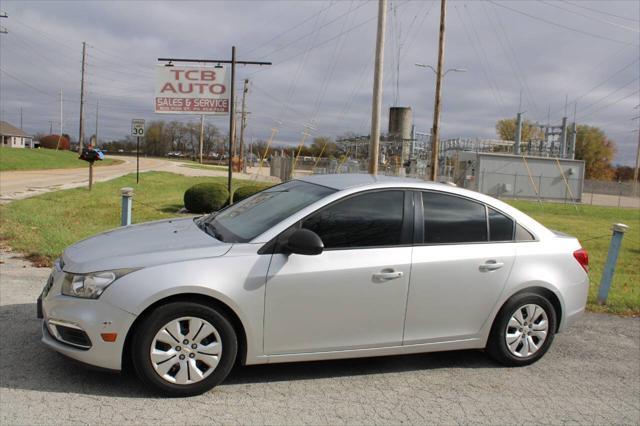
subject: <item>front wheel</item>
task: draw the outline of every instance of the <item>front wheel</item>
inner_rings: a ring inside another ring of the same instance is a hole
[[[231,324],[225,317],[213,308],[200,304],[189,302],[174,302],[156,308],[137,328],[132,341],[132,354],[134,367],[141,380],[154,389],[167,396],[188,396],[197,395],[207,391],[223,381],[233,367],[237,352],[237,337]]]
[[[514,296],[504,305],[495,320],[486,349],[490,356],[500,363],[510,366],[522,366],[532,364],[543,356],[549,348],[554,338],[556,327],[556,312],[551,303],[543,296],[533,293],[522,293]]]

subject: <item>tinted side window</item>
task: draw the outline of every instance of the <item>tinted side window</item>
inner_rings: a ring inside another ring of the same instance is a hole
[[[398,245],[401,241],[404,206],[404,191],[382,191],[358,195],[339,202],[317,213],[303,222],[302,227],[313,231],[321,237],[326,248],[337,248]]]
[[[455,243],[487,241],[487,227],[485,205],[459,197],[436,193],[422,192],[425,225],[424,238],[425,243]]]
[[[514,224],[513,220],[493,209],[489,207],[489,217],[490,237],[490,241],[512,241],[514,233]]]

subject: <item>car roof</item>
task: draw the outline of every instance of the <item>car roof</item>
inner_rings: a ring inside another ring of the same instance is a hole
[[[423,186],[428,183],[433,184],[419,179],[380,175],[362,174],[327,174],[323,175],[311,175],[297,179],[307,182],[312,183],[339,190],[382,184],[391,184],[391,186],[395,186],[404,184],[410,186]],[[444,184],[434,184],[440,187]]]

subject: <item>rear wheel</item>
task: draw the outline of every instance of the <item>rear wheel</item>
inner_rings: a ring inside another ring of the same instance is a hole
[[[141,380],[154,389],[167,396],[188,396],[200,394],[212,388],[224,380],[234,364],[237,352],[237,337],[231,324],[224,316],[214,309],[204,305],[190,302],[175,302],[158,307],[145,319],[136,330],[132,342],[132,355],[134,367]]]
[[[554,338],[556,327],[556,314],[552,304],[544,297],[535,293],[522,293],[514,296],[504,305],[495,320],[487,346],[487,352],[497,361],[508,366],[522,366],[531,364],[541,358],[549,348]]]

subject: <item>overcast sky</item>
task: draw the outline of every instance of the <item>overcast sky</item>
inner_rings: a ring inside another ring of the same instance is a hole
[[[0,22],[9,33],[0,35],[0,118],[19,127],[21,106],[23,110],[23,127],[28,133],[48,132],[52,120],[55,133],[59,125],[59,89],[63,89],[64,131],[77,139],[82,41],[88,42],[86,135],[94,134],[96,101],[100,100],[99,131],[101,139],[117,139],[129,133],[131,118],[200,120],[195,116],[153,114],[154,70],[158,57],[226,58],[235,43],[239,59],[274,62],[271,67],[238,67],[237,90],[244,78],[250,78],[248,139],[268,139],[272,128],[278,128],[277,142],[298,144],[305,124],[313,124],[313,135],[339,136],[349,131],[365,135],[370,133],[371,95],[377,2],[349,1],[212,1],[208,2],[100,1],[2,1],[0,8],[10,16]],[[568,95],[567,115],[572,120],[577,100],[577,123],[599,126],[617,143],[616,162],[633,166],[638,139],[639,93],[640,59],[640,1],[478,1],[448,2],[445,68],[465,68],[465,73],[448,73],[443,85],[442,137],[495,137],[495,122],[502,118],[515,116],[520,104],[528,120],[547,122],[550,107],[550,122],[559,124],[565,111],[565,100]],[[389,1],[384,70],[383,133],[387,131],[387,109],[393,105],[413,107],[416,130],[426,132],[431,126],[435,80],[432,71],[414,66],[415,61],[435,65],[437,57],[439,1]],[[207,120],[226,131],[228,118],[208,116]]]

